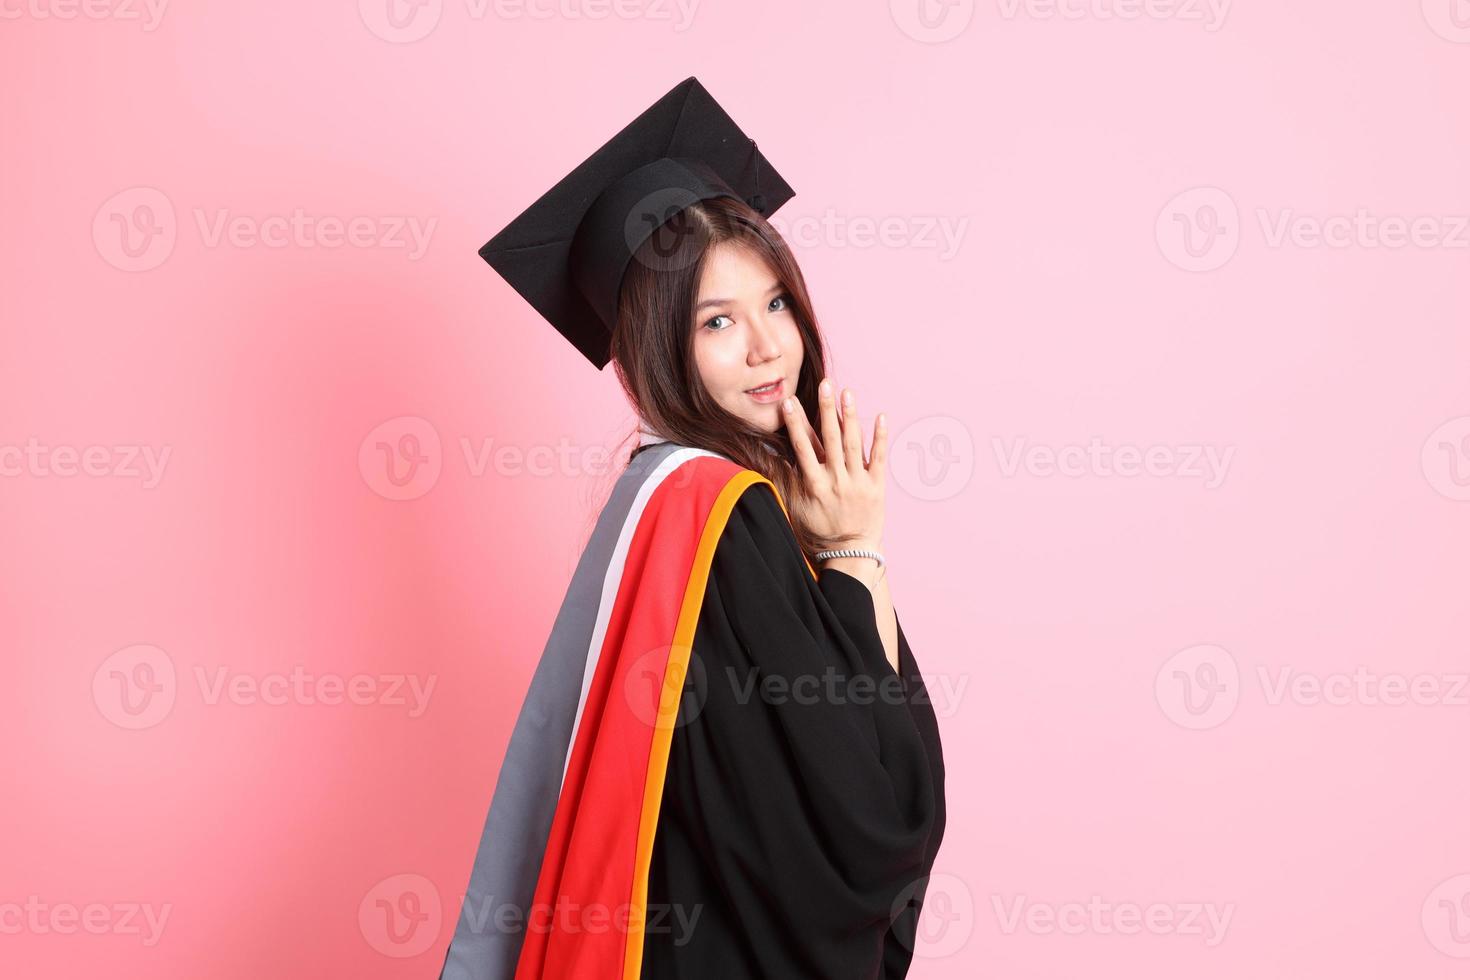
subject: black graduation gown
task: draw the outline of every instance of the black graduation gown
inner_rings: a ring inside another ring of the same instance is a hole
[[[641,974],[642,980],[892,980],[908,974],[920,907],[945,824],[944,767],[936,718],[907,640],[899,626],[900,670],[896,675],[884,654],[870,591],[857,577],[823,568],[814,582],[771,487],[761,484],[743,492],[717,544],[694,639],[691,662],[672,738],[649,873],[648,920]]]

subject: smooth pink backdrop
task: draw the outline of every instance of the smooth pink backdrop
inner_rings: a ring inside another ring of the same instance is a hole
[[[1470,550],[1470,231],[1466,231],[1470,11],[1463,2],[1207,4],[1202,0],[953,3],[573,2],[486,6],[471,0],[166,5],[3,0],[0,21],[4,179],[0,183],[0,635],[9,683],[0,688],[0,974],[19,977],[436,977],[515,713],[610,474],[595,456],[633,430],[611,370],[597,374],[476,257],[475,248],[635,114],[685,76],[696,73],[798,190],[776,221],[794,240],[833,350],[832,377],[855,387],[864,423],[886,410],[894,447],[888,540],[893,595],[941,712],[950,814],[912,977],[1451,978],[1470,970],[1466,553]],[[1150,468],[1126,476],[1114,455],[1129,446]]]

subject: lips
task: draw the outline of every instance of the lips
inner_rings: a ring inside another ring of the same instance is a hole
[[[767,383],[771,386],[762,391],[758,388],[754,389],[747,389],[746,392],[751,398],[759,403],[770,403],[781,399],[785,396],[784,379],[777,379]]]
[[[778,378],[770,381],[762,385],[759,385],[752,388],[746,389],[746,393],[755,393],[760,389],[775,385],[780,383],[782,379]]]

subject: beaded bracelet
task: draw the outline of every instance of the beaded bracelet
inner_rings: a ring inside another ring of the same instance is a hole
[[[883,556],[879,552],[866,549],[838,549],[820,551],[815,554],[815,558],[820,561],[836,557],[870,557],[876,560],[880,568],[884,565],[885,561]]]

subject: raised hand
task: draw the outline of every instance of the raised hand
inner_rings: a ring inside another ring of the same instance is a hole
[[[886,463],[888,451],[885,417],[879,413],[868,461],[864,459],[863,438],[852,389],[843,389],[843,404],[839,413],[830,379],[823,379],[819,387],[820,441],[794,395],[783,404],[783,414],[807,491],[807,499],[791,502],[815,533],[842,541],[838,547],[865,548],[881,551],[885,514]]]

